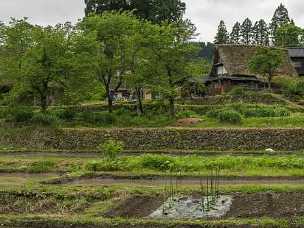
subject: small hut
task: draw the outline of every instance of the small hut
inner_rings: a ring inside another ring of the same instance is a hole
[[[215,50],[213,66],[210,74],[205,80],[206,87],[208,86],[210,94],[215,94],[224,92],[229,90],[231,87],[236,85],[248,87],[254,89],[258,89],[265,86],[266,82],[264,77],[251,73],[249,69],[248,64],[250,60],[255,54],[259,46],[237,45],[218,45]],[[283,53],[283,63],[277,71],[276,75],[296,76],[297,73],[289,57],[288,50],[286,49],[282,49]]]

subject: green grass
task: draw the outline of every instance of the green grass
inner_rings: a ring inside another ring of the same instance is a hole
[[[300,155],[272,156],[267,155],[261,156],[227,156],[223,155],[219,156],[183,156],[145,155],[139,156],[123,156],[116,160],[111,161],[104,159],[81,158],[73,157],[69,158],[65,157],[27,157],[13,158],[9,156],[0,156],[0,172],[17,172],[40,173],[60,172],[67,173],[77,173],[75,174],[90,172],[117,172],[151,174],[159,175],[170,171],[171,172],[179,173],[180,171],[185,175],[208,175],[212,168],[220,167],[222,171],[221,175],[232,176],[304,176],[304,157]]]
[[[53,227],[65,227],[69,226],[78,227],[123,227],[127,228],[131,227],[138,228],[148,228],[152,227],[159,228],[184,227],[184,226],[207,227],[242,227],[252,225],[256,227],[286,227],[303,225],[303,217],[296,217],[293,222],[288,219],[276,219],[264,217],[255,219],[239,219],[207,220],[182,221],[176,220],[162,220],[140,219],[129,219],[117,218],[113,219],[97,217],[88,218],[84,216],[70,216],[54,217],[50,218],[45,215],[35,216],[31,215],[25,216],[16,215],[14,216],[0,216],[0,221],[6,225],[12,225],[25,226],[30,224],[33,227],[41,227],[41,224],[47,224]]]
[[[252,118],[243,118],[242,122],[238,124],[234,124],[224,123],[219,121],[215,119],[209,118],[205,116],[202,117],[202,122],[192,127],[199,128],[293,128],[297,127],[300,128],[304,127],[304,115],[300,114],[293,114],[292,116],[286,117],[274,117]]]

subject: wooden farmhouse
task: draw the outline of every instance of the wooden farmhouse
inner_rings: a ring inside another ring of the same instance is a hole
[[[290,57],[293,64],[297,72],[300,76],[304,76],[304,48],[290,48],[288,49],[289,57]]]
[[[215,50],[213,64],[212,69],[208,77],[204,80],[205,84],[209,89],[209,94],[216,94],[228,91],[231,87],[236,85],[248,87],[253,89],[257,89],[265,86],[266,84],[265,78],[260,75],[253,74],[249,70],[248,64],[250,60],[254,55],[258,48],[257,46],[235,45],[218,45]],[[283,63],[276,73],[277,76],[281,75],[292,76],[297,76],[298,74],[289,55],[289,51],[287,49],[283,49],[284,56],[283,57]]]

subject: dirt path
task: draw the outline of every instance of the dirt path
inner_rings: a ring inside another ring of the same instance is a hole
[[[58,175],[53,173],[41,174],[35,174],[17,173],[0,173],[0,187],[3,186],[19,186],[24,185],[30,183],[36,182],[40,182],[45,180],[58,177]]]
[[[90,178],[86,177],[74,178],[66,178],[56,179],[47,183],[52,184],[58,184],[81,185],[120,185],[124,184],[138,186],[146,186],[148,187],[169,185],[190,186],[198,186],[207,182],[207,178],[205,177],[202,178],[198,177],[180,177],[176,178],[164,177],[142,177],[138,178],[130,177],[108,176],[102,176]],[[304,177],[219,177],[219,181],[220,185],[266,185],[279,184],[304,185]]]

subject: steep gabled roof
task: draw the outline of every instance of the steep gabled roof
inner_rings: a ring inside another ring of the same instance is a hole
[[[215,70],[216,72],[215,65],[221,62],[230,76],[255,76],[259,78],[261,75],[255,75],[249,71],[248,64],[250,60],[254,55],[259,47],[258,46],[236,45],[217,45],[214,58],[214,65],[210,76],[216,75]],[[287,49],[281,49],[283,54],[283,63],[276,73],[276,75],[281,75],[296,76],[297,73],[290,60]]]

